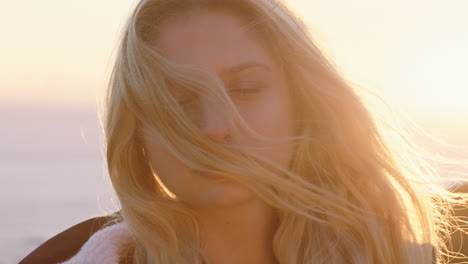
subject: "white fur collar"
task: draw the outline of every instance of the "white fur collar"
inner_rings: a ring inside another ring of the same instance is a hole
[[[99,264],[118,264],[120,256],[119,254],[125,244],[132,240],[131,235],[126,224],[124,222],[118,223],[100,230],[91,236],[89,240],[83,245],[78,253],[67,261],[60,263],[61,264]]]

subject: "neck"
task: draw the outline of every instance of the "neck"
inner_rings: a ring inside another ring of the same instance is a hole
[[[255,199],[251,201],[235,207],[223,208],[218,208],[210,210],[199,210],[199,219],[202,229],[204,246],[203,251],[208,258],[213,264],[248,263],[258,263],[266,264],[277,263],[273,253],[272,242],[278,223],[274,210],[268,205],[259,199]]]

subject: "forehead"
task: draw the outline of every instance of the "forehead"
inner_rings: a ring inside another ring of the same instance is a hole
[[[248,62],[254,62],[268,65],[274,69],[274,64],[272,58],[267,51],[254,36],[255,32],[250,29],[246,30],[247,22],[236,16],[225,12],[210,10],[205,11],[197,11],[170,18],[158,27],[158,32],[153,41],[153,43],[161,52],[166,57],[176,63],[183,64],[187,64],[200,66],[205,69],[219,74],[227,68]]]

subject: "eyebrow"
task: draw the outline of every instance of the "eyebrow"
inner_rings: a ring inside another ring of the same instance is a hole
[[[266,70],[271,72],[272,71],[271,67],[265,64],[257,62],[251,61],[253,62],[247,62],[243,63],[230,67],[222,69],[221,74],[221,75],[237,73],[250,68],[256,68],[256,67],[265,69]]]

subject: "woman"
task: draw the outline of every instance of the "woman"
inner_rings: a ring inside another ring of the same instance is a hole
[[[79,263],[81,257],[92,259],[104,255],[103,251],[93,251],[93,244],[114,243],[111,263],[284,263],[443,263],[442,244],[448,224],[447,214],[449,193],[429,182],[427,175],[405,160],[385,140],[358,96],[329,63],[314,44],[301,21],[280,2],[273,0],[180,0],[174,1],[144,0],[139,3],[126,25],[111,79],[105,125],[109,174],[121,204],[122,211],[87,242],[78,255],[65,263]]]

